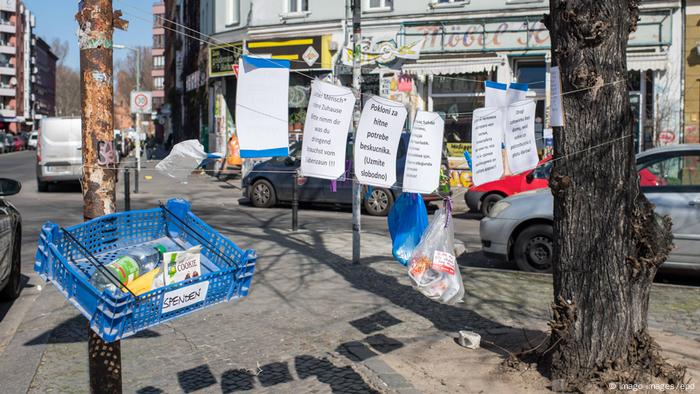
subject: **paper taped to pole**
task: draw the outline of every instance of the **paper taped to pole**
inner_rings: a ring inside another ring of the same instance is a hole
[[[241,158],[249,158],[283,156],[288,156],[288,95],[290,62],[286,60],[282,60],[242,56],[240,60],[236,100],[236,124],[240,147]]]
[[[382,187],[391,187],[396,181],[396,165],[398,144],[407,114],[406,108],[400,103],[379,97],[373,96],[365,104],[360,119],[357,131],[354,149],[355,175],[361,184]]]
[[[338,179],[345,172],[345,160],[347,137],[355,103],[355,98],[351,89],[331,84],[317,80],[313,80],[311,90],[311,94],[307,110],[302,143],[301,170],[301,175],[311,177],[334,180]]]
[[[503,109],[499,108],[479,108],[474,111],[472,122],[472,134],[473,138],[472,153],[472,179],[475,186],[485,183],[500,179],[503,175],[504,171],[504,167],[502,154],[503,134]]]
[[[521,173],[532,169],[536,167],[539,160],[536,144],[535,133],[535,117],[536,103],[532,100],[526,100],[514,104],[509,107],[507,111],[507,125],[505,135],[505,139],[509,168],[515,174]]]
[[[436,112],[418,111],[416,114],[406,155],[406,161],[403,179],[403,191],[417,193],[431,193],[438,188],[442,151],[442,145],[444,130],[444,120]]]

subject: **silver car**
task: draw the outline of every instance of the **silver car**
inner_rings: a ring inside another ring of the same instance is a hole
[[[655,204],[657,214],[670,216],[673,223],[674,248],[667,261],[661,266],[661,270],[700,276],[700,144],[668,146],[649,150],[637,155],[637,169],[639,173],[641,190],[650,201]],[[515,262],[521,270],[535,272],[551,272],[553,251],[553,197],[549,188],[513,195],[496,203],[489,214],[480,222],[480,234],[484,253]]]

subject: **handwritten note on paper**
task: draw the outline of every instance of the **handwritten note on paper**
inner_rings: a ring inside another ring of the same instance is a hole
[[[355,174],[361,184],[382,187],[391,187],[396,181],[396,172],[397,150],[402,130],[407,114],[406,108],[400,103],[379,97],[373,96],[365,103],[358,126],[354,150],[355,168]]]
[[[432,193],[439,185],[439,176],[440,170],[444,129],[444,120],[437,113],[418,110],[416,114],[409,142],[403,179],[403,191],[417,193]]]
[[[301,174],[305,176],[334,180],[338,179],[345,172],[345,160],[347,136],[355,101],[355,97],[350,89],[317,80],[312,82],[311,97],[309,101],[305,123],[302,145]]]
[[[480,108],[475,110],[473,114],[472,127],[473,142],[472,151],[472,180],[476,186],[499,179],[503,174],[504,170],[501,149],[503,141],[502,124],[503,126],[503,110],[498,108]]]
[[[507,124],[505,136],[506,148],[509,167],[512,172],[516,174],[535,168],[539,160],[536,144],[534,123],[536,105],[533,100],[527,100],[515,103],[508,108],[507,115]]]
[[[565,127],[565,122],[563,108],[562,91],[559,67],[555,66],[550,68],[550,87],[551,94],[550,107],[550,125],[553,127]]]

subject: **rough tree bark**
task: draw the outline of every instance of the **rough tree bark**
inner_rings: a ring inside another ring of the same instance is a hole
[[[587,384],[607,385],[613,382],[641,383],[655,375],[676,383],[683,379],[684,370],[666,364],[659,355],[659,349],[647,332],[648,302],[652,281],[659,265],[665,260],[672,245],[669,219],[656,216],[652,206],[640,192],[635,165],[630,105],[627,83],[626,52],[629,33],[636,29],[639,0],[550,0],[550,14],[544,18],[551,35],[553,62],[560,67],[564,93],[589,88],[565,95],[566,127],[555,130],[554,151],[557,158],[550,183],[554,199],[554,296],[552,330],[551,376],[555,389],[584,391]]]

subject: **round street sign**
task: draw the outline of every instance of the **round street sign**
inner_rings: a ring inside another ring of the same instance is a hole
[[[659,133],[658,138],[659,142],[666,144],[667,144],[671,143],[675,141],[675,135],[676,134],[671,131],[663,131]]]
[[[147,107],[148,103],[148,99],[146,95],[142,93],[137,93],[134,99],[134,103],[137,107],[141,109],[145,109]]]
[[[131,94],[131,113],[150,113],[152,109],[152,99],[151,92],[145,91],[132,91]]]

